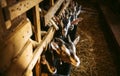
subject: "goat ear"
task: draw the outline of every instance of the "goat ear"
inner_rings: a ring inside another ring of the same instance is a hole
[[[56,40],[57,41],[61,43],[62,44],[66,43],[60,38],[55,38]]]
[[[80,39],[80,36],[78,36],[73,42],[76,46],[79,41]]]
[[[80,17],[81,18],[77,18],[77,19],[72,21],[71,24],[75,25],[76,23],[76,25],[84,19]]]
[[[51,45],[52,49],[57,50],[59,47],[57,43],[53,42],[51,42]]]

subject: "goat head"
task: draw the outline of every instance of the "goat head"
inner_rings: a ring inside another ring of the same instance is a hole
[[[61,60],[64,60],[62,61],[70,63],[75,66],[79,66],[80,62],[80,61],[77,55],[76,54],[76,47],[75,47],[78,42],[80,38],[79,36],[72,42],[69,36],[68,37],[68,42],[66,42],[59,38],[56,38],[56,41],[52,41],[51,44],[52,49],[56,51],[56,53],[60,56]]]

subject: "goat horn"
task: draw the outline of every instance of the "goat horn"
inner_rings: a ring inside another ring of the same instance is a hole
[[[68,41],[71,42],[72,42],[70,36],[68,34]]]

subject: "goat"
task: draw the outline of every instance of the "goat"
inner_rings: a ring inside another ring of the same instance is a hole
[[[55,56],[59,56],[54,58],[57,58],[55,65],[56,65],[57,71],[56,75],[58,76],[59,74],[62,75],[67,75],[68,76],[70,74],[71,64],[77,67],[80,65],[80,61],[76,54],[76,47],[75,47],[78,42],[80,38],[80,36],[79,36],[72,42],[69,36],[68,37],[68,42],[63,41],[61,38],[55,38],[55,40],[50,43],[51,46],[53,50],[53,52],[54,50],[57,55]]]
[[[79,13],[80,15],[80,10],[76,9],[75,11],[71,9],[70,11],[69,9],[69,13],[67,9],[66,11],[66,17],[63,16],[62,18],[62,22],[64,26],[62,29],[62,35],[65,39],[66,38],[68,34],[69,34],[72,39],[72,42],[75,38],[77,28],[77,24],[84,19],[82,18],[78,18]],[[76,8],[77,8],[77,7],[76,6]],[[81,8],[81,7],[80,6],[80,8]]]
[[[80,36],[79,36],[72,42],[69,36],[68,37],[68,42],[67,43],[62,40],[63,39],[57,38],[56,37],[56,41],[51,42],[51,46],[54,51],[56,51],[56,53],[60,56],[63,61],[70,63],[75,66],[77,67],[78,65],[79,67],[80,61],[76,54],[76,47],[75,47],[78,42],[80,38]]]

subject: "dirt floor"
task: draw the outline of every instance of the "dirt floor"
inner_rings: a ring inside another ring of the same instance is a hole
[[[77,54],[79,57],[81,62],[80,66],[76,68],[77,67],[72,67],[71,76],[117,76],[116,67],[114,63],[113,57],[111,53],[110,54],[110,50],[106,41],[103,33],[100,27],[101,27],[100,19],[98,9],[97,10],[96,5],[89,3],[85,4],[87,3],[80,3],[82,6],[83,11],[82,12],[79,16],[83,18],[83,21],[79,23],[77,30],[77,35],[80,35],[81,37],[80,41],[77,46]]]

